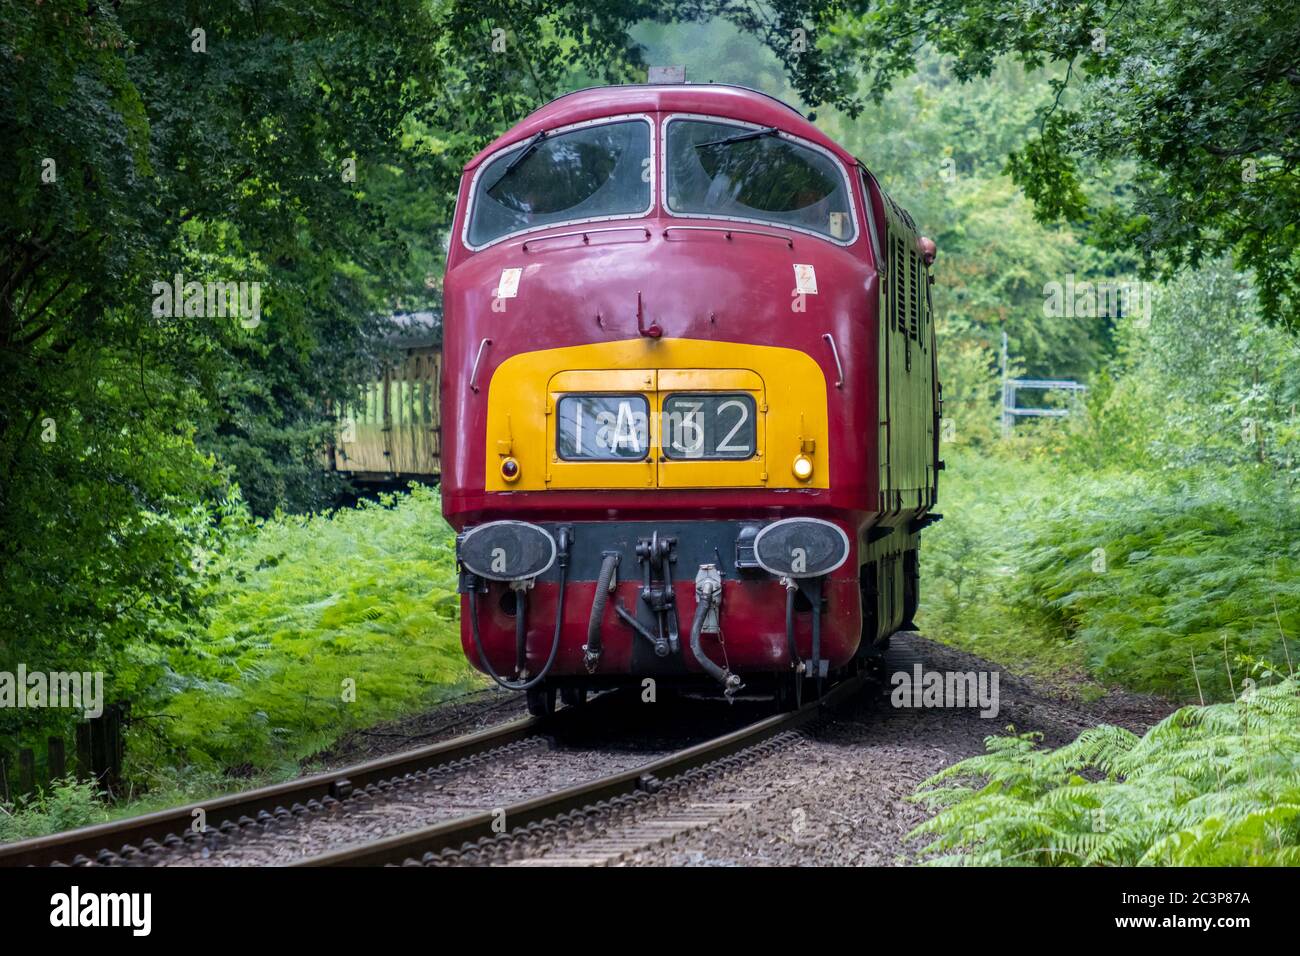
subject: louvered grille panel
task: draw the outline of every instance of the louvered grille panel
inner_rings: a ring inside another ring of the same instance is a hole
[[[916,251],[912,250],[909,255],[910,273],[908,308],[909,328],[909,335],[914,340],[919,339],[919,317],[920,261]]]
[[[901,236],[896,235],[894,241],[894,249],[895,317],[895,328],[901,333],[906,333],[906,312],[908,297],[907,276],[905,254],[905,245]]]

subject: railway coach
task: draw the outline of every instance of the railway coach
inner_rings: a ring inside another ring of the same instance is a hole
[[[788,705],[872,661],[894,631],[908,626],[918,603],[918,533],[936,517],[939,396],[930,290],[934,248],[864,166],[794,109],[764,94],[735,86],[672,84],[599,88],[564,95],[528,116],[467,164],[461,183],[444,285],[442,508],[457,533],[463,647],[471,662],[504,686],[526,692],[533,714],[582,702],[590,689],[643,681],[711,687],[723,695],[770,694]]]

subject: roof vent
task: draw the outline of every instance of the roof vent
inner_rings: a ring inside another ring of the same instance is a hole
[[[685,66],[650,66],[648,72],[648,84],[684,84],[686,81]]]

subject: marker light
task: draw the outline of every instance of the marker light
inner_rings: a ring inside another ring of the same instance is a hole
[[[797,479],[804,481],[808,480],[812,475],[813,471],[813,463],[811,459],[803,454],[798,454],[793,461],[792,469],[793,473]]]
[[[520,472],[520,468],[518,462],[512,457],[507,457],[502,460],[500,468],[503,479],[507,482],[514,482],[519,478]]]

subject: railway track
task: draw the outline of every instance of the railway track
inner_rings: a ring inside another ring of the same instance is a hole
[[[285,783],[150,814],[0,847],[0,866],[146,866],[193,863],[266,863],[298,866],[453,865],[506,862],[599,862],[682,831],[713,822],[729,808],[678,804],[654,821],[637,822],[653,801],[667,808],[674,795],[703,774],[713,774],[789,742],[832,707],[854,695],[863,684],[861,676],[836,685],[821,699],[794,712],[762,718],[714,738],[631,763],[627,753],[598,754],[599,771],[581,784],[563,785],[586,773],[566,771],[563,752],[552,752],[530,769],[527,761],[557,734],[582,727],[592,707],[561,710],[549,724],[529,716],[481,732]],[[465,811],[428,825],[410,827],[447,795],[441,788],[458,777],[498,774],[513,761],[525,764],[513,772],[542,790],[485,811],[470,801]],[[400,831],[358,841],[355,835],[367,827],[350,823],[372,808],[388,815],[383,828]],[[586,848],[548,860],[540,859],[558,848],[580,842]],[[550,769],[550,780],[537,773],[538,766]],[[621,769],[602,773],[609,764]]]
[[[362,792],[376,793],[426,778],[432,773],[466,767],[542,734],[543,724],[537,718],[525,717],[454,739],[283,783],[141,816],[0,846],[0,866],[117,865],[133,863],[165,849],[201,844],[212,830],[227,835],[291,818],[310,817]],[[556,720],[573,719],[565,711]],[[207,831],[195,825],[201,819]]]
[[[686,807],[667,799],[666,813],[645,822],[634,819],[647,801],[669,797],[702,774],[723,770],[790,741],[837,706],[857,695],[869,678],[859,674],[836,685],[818,701],[809,702],[796,711],[764,718],[737,730],[625,770],[493,810],[443,822],[411,832],[354,845],[301,860],[292,865],[304,867],[537,863],[600,863],[684,831],[713,823],[727,807],[695,805]],[[561,851],[553,860],[536,858],[555,850]]]

